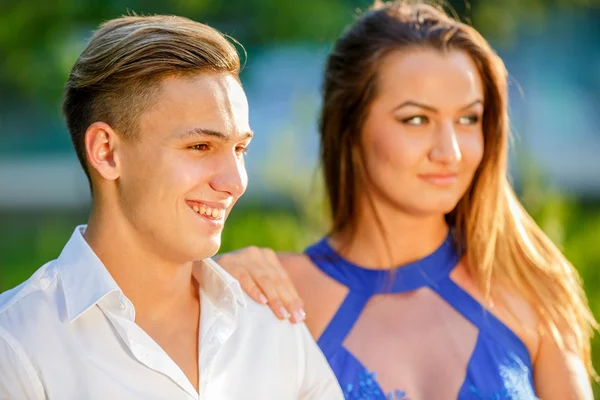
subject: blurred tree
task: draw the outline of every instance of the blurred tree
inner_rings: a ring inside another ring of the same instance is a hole
[[[132,12],[140,14],[175,14],[206,22],[233,36],[245,45],[306,41],[328,43],[334,40],[344,26],[351,22],[358,9],[368,8],[372,0],[310,0],[300,1],[246,0],[213,1],[205,0],[175,0],[168,2],[157,0],[92,0],[83,2],[79,0],[0,0],[0,94],[0,102],[10,94],[29,99],[38,99],[47,104],[57,105],[69,68],[92,31],[101,21]],[[558,8],[562,10],[582,9],[600,11],[600,0],[449,0],[449,4],[461,17],[481,30],[484,35],[496,40],[509,40],[522,22],[544,24],[549,9]]]

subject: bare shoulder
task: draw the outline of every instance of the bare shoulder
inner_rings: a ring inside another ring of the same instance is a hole
[[[526,298],[511,287],[498,285],[493,287],[493,297],[492,301],[486,301],[484,294],[477,286],[469,273],[465,263],[461,261],[451,274],[451,278],[464,290],[489,310],[501,321],[517,335],[526,346],[531,358],[533,364],[536,360],[541,338],[539,328],[540,321],[538,315],[533,306]]]
[[[298,253],[278,253],[279,260],[288,273],[300,296],[303,300],[305,305],[306,319],[306,324],[314,338],[318,339],[333,317],[343,301],[348,291],[347,288],[325,274],[313,263],[309,257],[304,254]]]
[[[301,296],[306,297],[305,301],[309,302],[315,298],[330,291],[343,293],[345,295],[347,291],[346,287],[324,273],[315,265],[309,257],[304,254],[298,253],[278,253],[279,260],[288,273]],[[323,300],[319,297],[319,301]]]
[[[316,282],[312,282],[318,284],[329,278],[324,274],[323,274],[307,255],[300,253],[276,253],[280,262],[285,269],[296,286],[303,286],[308,284],[312,280],[316,280]]]

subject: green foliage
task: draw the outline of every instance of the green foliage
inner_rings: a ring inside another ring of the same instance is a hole
[[[223,236],[220,252],[226,252],[252,245],[263,247],[269,247],[281,251],[301,250],[317,236],[315,232],[311,233],[295,212],[288,210],[276,210],[268,211],[258,208],[235,210],[227,223]]]
[[[214,1],[202,0],[176,0],[167,2],[156,0],[123,0],[95,1],[65,0],[46,1],[40,0],[1,0],[0,5],[0,92],[35,100],[55,107],[59,100],[70,68],[94,29],[103,21],[126,14],[169,14],[180,15],[211,24],[237,39],[246,46],[273,44],[288,42],[310,42],[331,43],[359,12],[372,4],[372,0],[311,0],[299,1],[243,0]],[[551,9],[563,11],[600,9],[600,0],[427,0],[436,3],[448,4],[461,18],[474,25],[487,37],[498,43],[512,43],[519,26],[543,26]]]
[[[69,70],[94,29],[103,21],[123,15],[135,13],[139,15],[163,14],[180,15],[211,24],[247,45],[294,40],[332,41],[343,25],[350,20],[351,12],[347,1],[339,0],[296,2],[281,2],[269,0],[234,0],[218,2],[203,0],[180,0],[168,2],[154,0],[112,1],[97,1],[61,0],[50,2],[39,0],[2,0],[0,6],[0,91],[17,94],[21,97],[41,99],[48,104],[56,104],[60,98]]]

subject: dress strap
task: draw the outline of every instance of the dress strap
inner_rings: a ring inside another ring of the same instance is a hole
[[[478,327],[481,333],[491,336],[497,341],[501,343],[508,349],[515,352],[524,362],[531,364],[529,351],[521,339],[492,313],[457,284],[448,276],[436,284],[429,287],[436,292],[449,304],[460,313],[474,325]]]
[[[340,347],[361,313],[371,296],[365,293],[349,291],[341,305],[332,319],[318,340],[318,344],[327,359],[331,359],[336,351]]]

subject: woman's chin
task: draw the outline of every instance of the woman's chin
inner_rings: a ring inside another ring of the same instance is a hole
[[[431,204],[423,203],[416,205],[415,210],[418,215],[429,217],[433,217],[437,216],[442,217],[452,212],[456,207],[458,203],[457,201],[450,201],[452,202],[447,202]]]

